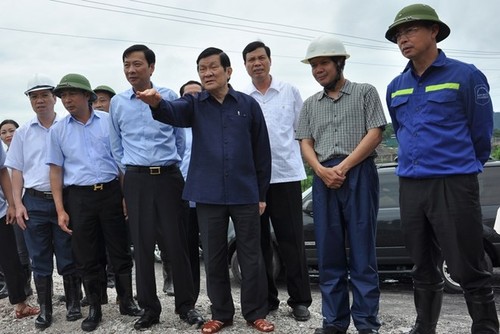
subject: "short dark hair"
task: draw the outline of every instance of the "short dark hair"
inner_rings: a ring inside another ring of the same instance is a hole
[[[209,47],[201,52],[196,61],[197,67],[199,64],[200,60],[209,57],[213,55],[219,55],[221,64],[224,69],[224,70],[229,67],[231,66],[230,60],[226,53],[222,50],[214,47]]]
[[[271,52],[270,48],[260,41],[256,41],[249,43],[244,49],[242,53],[242,54],[244,62],[246,62],[246,55],[249,53],[254,51],[259,48],[264,48],[267,55],[270,60],[271,56]]]
[[[137,44],[131,46],[124,51],[122,57],[122,61],[125,61],[125,58],[130,54],[134,52],[143,52],[143,53],[148,64],[148,65],[155,64],[156,59],[155,58],[155,53],[150,49],[146,46],[141,44]]]
[[[0,128],[5,125],[7,124],[11,124],[15,126],[17,128],[19,128],[19,124],[15,121],[11,119],[7,119],[3,120],[0,124]]]
[[[197,81],[193,80],[191,80],[187,82],[180,87],[180,96],[182,97],[184,94],[184,90],[186,86],[191,85],[200,85],[198,86],[202,87],[202,84]]]

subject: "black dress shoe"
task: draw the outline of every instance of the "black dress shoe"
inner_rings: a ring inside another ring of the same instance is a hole
[[[150,328],[152,325],[160,323],[159,322],[159,316],[148,312],[146,312],[139,320],[135,322],[134,327],[134,329],[139,330]]]
[[[306,321],[310,319],[310,313],[307,307],[303,305],[297,305],[293,307],[292,312],[292,316],[298,321]]]
[[[333,327],[327,327],[325,328],[317,328],[314,333],[315,334],[346,334],[346,331],[338,330],[337,328]]]
[[[375,329],[365,329],[361,330],[358,330],[358,334],[379,334],[379,331]]]
[[[180,319],[186,322],[191,325],[196,325],[197,329],[201,328],[205,321],[200,313],[195,309],[190,309],[187,313],[181,314],[179,315]]]

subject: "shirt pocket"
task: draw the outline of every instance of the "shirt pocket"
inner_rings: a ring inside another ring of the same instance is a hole
[[[435,123],[440,123],[445,122],[454,117],[457,113],[458,90],[443,90],[436,92],[427,93],[427,98],[428,106],[423,109],[423,115],[428,122]]]
[[[403,123],[408,117],[409,109],[408,104],[409,100],[409,96],[408,95],[405,95],[401,96],[397,96],[392,99],[389,107],[395,111],[396,120],[397,119],[399,123]]]

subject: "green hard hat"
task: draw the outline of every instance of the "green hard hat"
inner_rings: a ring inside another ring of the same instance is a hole
[[[91,93],[91,97],[89,102],[95,101],[97,97],[91,87],[90,83],[87,78],[79,74],[71,73],[64,76],[60,81],[60,82],[53,91],[56,96],[59,97],[63,89],[79,89]]]
[[[439,31],[435,41],[439,42],[447,38],[450,33],[450,28],[443,22],[439,18],[435,10],[431,7],[427,5],[423,4],[414,4],[405,7],[398,12],[393,23],[389,27],[385,35],[386,39],[396,44],[395,35],[399,26],[403,24],[415,21],[424,21],[431,22],[435,23],[439,25]]]
[[[111,87],[104,85],[100,85],[95,88],[94,89],[93,91],[97,93],[99,91],[103,91],[109,93],[111,96],[112,97],[117,94],[115,92]]]

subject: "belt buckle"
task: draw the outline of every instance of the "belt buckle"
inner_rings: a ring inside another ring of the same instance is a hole
[[[53,199],[53,197],[52,192],[43,192],[44,198],[49,200]]]
[[[103,190],[103,184],[101,183],[102,184],[97,184],[93,185],[93,191]]]
[[[161,167],[149,167],[150,175],[160,175],[161,173]]]

